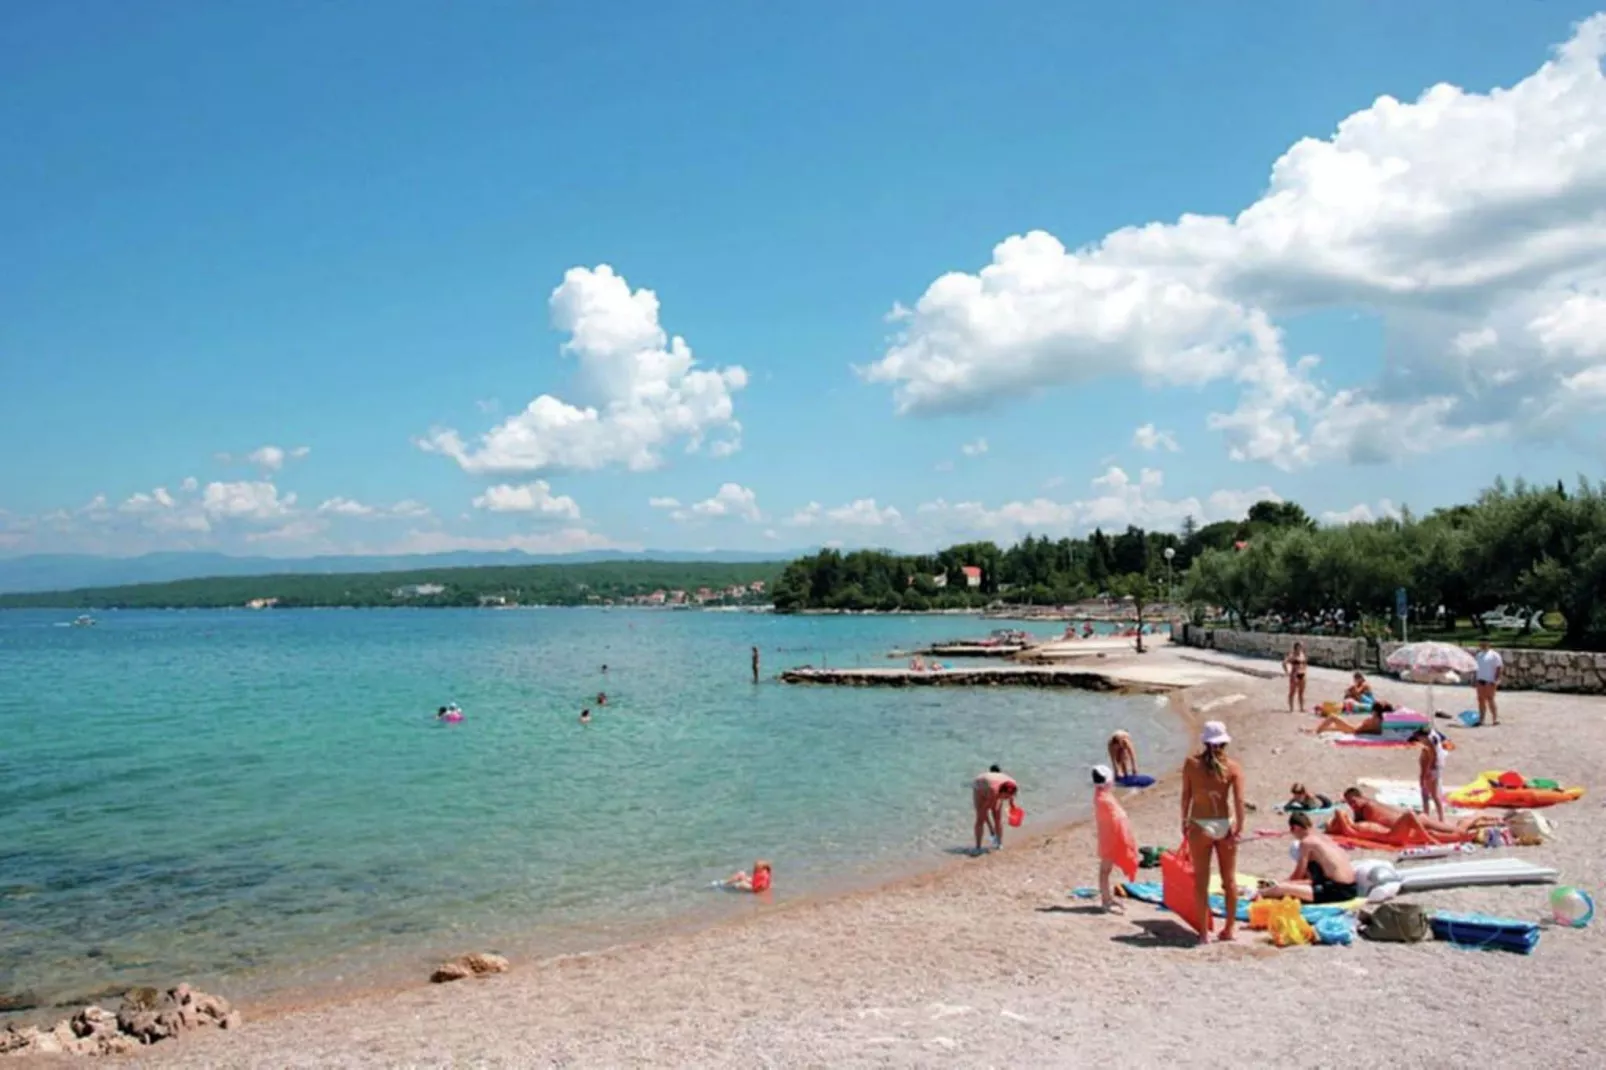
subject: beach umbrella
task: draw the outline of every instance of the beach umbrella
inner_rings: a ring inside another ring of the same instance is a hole
[[[1385,660],[1386,667],[1403,675],[1408,673],[1414,678],[1426,677],[1428,681],[1428,714],[1434,713],[1433,679],[1444,673],[1462,674],[1476,672],[1477,664],[1472,655],[1462,647],[1446,643],[1429,641],[1405,644],[1388,655]]]

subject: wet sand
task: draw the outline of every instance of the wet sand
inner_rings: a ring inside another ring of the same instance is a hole
[[[1501,1059],[1559,1067],[1598,1065],[1602,1015],[1597,993],[1606,957],[1600,930],[1547,930],[1534,956],[1462,951],[1441,943],[1273,949],[1261,934],[1244,931],[1237,943],[1198,948],[1173,918],[1141,903],[1111,917],[1067,893],[1097,881],[1091,827],[1081,825],[1013,839],[1004,851],[871,892],[765,910],[746,920],[581,957],[516,962],[510,975],[443,986],[418,986],[251,1019],[242,1031],[189,1038],[136,1056],[144,1065],[181,1067],[252,1066],[1073,1066],[1105,1061],[1132,1066],[1445,1066]],[[1504,852],[1561,868],[1564,882],[1606,893],[1599,840],[1606,827],[1594,777],[1606,763],[1606,700],[1530,693],[1506,695],[1498,729],[1453,729],[1448,784],[1464,782],[1481,769],[1507,767],[1592,788],[1582,801],[1546,812],[1559,824],[1556,842]],[[1233,673],[1173,696],[1180,716],[1226,720],[1248,777],[1252,829],[1284,827],[1272,810],[1295,778],[1330,796],[1361,775],[1413,779],[1415,752],[1339,748],[1300,731],[1315,719],[1285,712],[1282,682]],[[1460,889],[1415,896],[1423,905],[1540,920],[1548,887]],[[1125,798],[1140,843],[1172,846],[1179,837],[1176,778],[1171,770],[1157,787]],[[1287,837],[1245,844],[1240,869],[1266,877],[1287,875]],[[1310,698],[1337,697],[1346,674],[1312,668]],[[1382,681],[1381,696],[1421,707],[1426,689]],[[1440,708],[1455,711],[1471,704],[1471,689],[1439,687]],[[955,797],[955,843],[969,837],[968,799]],[[1203,655],[1220,666],[1236,663],[1230,656]]]

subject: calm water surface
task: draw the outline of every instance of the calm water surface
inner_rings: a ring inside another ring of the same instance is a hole
[[[1017,689],[832,689],[749,682],[748,646],[760,646],[765,677],[795,663],[888,665],[887,650],[988,631],[992,623],[944,617],[789,617],[728,613],[560,610],[480,611],[106,612],[96,628],[64,628],[61,612],[0,612],[0,996],[29,992],[46,1002],[186,979],[246,998],[407,975],[441,955],[491,947],[537,954],[593,948],[674,925],[762,907],[753,898],[712,891],[709,883],[762,855],[776,863],[778,899],[855,886],[945,860],[970,837],[968,779],[995,760],[1020,778],[1029,825],[1084,812],[1086,769],[1117,725],[1132,731],[1149,768],[1174,765],[1184,745],[1174,721],[1156,699]],[[454,700],[467,712],[461,725],[436,724],[434,708]],[[594,705],[590,726],[576,723],[581,706]]]

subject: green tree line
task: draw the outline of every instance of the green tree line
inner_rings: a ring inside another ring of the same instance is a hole
[[[841,551],[828,549],[790,563],[782,574],[773,592],[776,611],[835,610],[915,611],[978,608],[994,602],[1047,605],[1066,604],[1102,594],[1131,594],[1141,602],[1163,595],[1167,576],[1179,582],[1194,559],[1212,550],[1225,549],[1279,527],[1311,525],[1308,516],[1297,504],[1265,501],[1255,504],[1244,518],[1200,527],[1189,518],[1178,532],[1155,532],[1132,526],[1111,536],[1099,528],[1083,539],[1028,536],[1006,549],[988,541],[958,544],[933,554],[909,555],[880,550]],[[966,566],[980,569],[979,586],[970,587],[964,570]]]
[[[1273,615],[1293,630],[1315,625],[1356,630],[1394,625],[1395,591],[1405,588],[1414,625],[1451,627],[1462,618],[1473,621],[1504,604],[1560,613],[1565,620],[1563,647],[1606,651],[1606,483],[1584,480],[1570,493],[1563,484],[1541,487],[1498,481],[1472,503],[1438,510],[1421,519],[1411,516],[1330,527],[1294,526],[1268,531],[1239,550],[1216,549],[1200,554],[1187,575],[1185,591],[1190,602],[1221,607],[1239,626]]]
[[[469,567],[354,574],[298,574],[202,578],[170,582],[50,592],[0,594],[0,608],[136,609],[141,608],[219,608],[241,606],[254,599],[277,599],[280,607],[476,606],[484,597],[526,604],[579,605],[645,596],[657,590],[719,589],[761,581],[772,585],[783,567],[781,562],[747,563],[626,561],[618,562]],[[443,590],[420,596],[409,589],[436,584]]]

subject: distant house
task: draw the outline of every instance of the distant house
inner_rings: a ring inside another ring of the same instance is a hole
[[[938,588],[945,588],[947,585],[947,576],[944,572],[931,576],[932,586]]]
[[[665,591],[660,589],[653,592],[647,597],[646,602],[653,605],[663,605],[666,601],[667,596]]]
[[[669,600],[671,604],[685,604],[687,597],[687,593],[683,590],[673,590],[669,592]]]
[[[272,598],[256,598],[252,599],[246,603],[246,608],[253,609],[263,609],[275,607],[279,600],[276,596]]]
[[[982,580],[982,571],[980,567],[974,566],[963,566],[962,571],[965,577],[966,583],[968,588],[980,588]]]
[[[402,598],[427,597],[442,594],[446,589],[443,584],[426,583],[399,587],[394,589],[392,593],[394,597]]]
[[[478,597],[478,602],[481,607],[501,607],[507,605],[507,597],[499,595],[483,595]]]
[[[762,594],[765,589],[765,582],[761,580],[757,580],[748,585],[749,590],[754,594]]]

